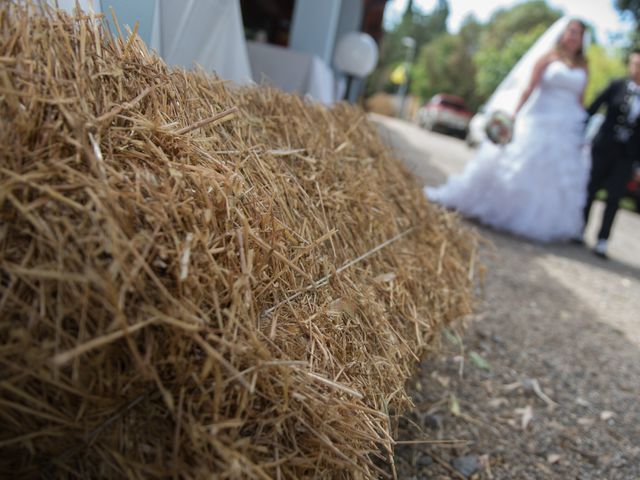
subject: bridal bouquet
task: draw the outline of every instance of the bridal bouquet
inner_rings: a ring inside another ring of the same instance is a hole
[[[494,143],[500,145],[505,145],[511,141],[513,133],[513,119],[507,114],[500,111],[495,111],[490,114],[485,127],[485,131],[488,138]]]

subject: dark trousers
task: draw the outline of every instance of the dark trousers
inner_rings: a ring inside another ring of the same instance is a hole
[[[584,211],[585,227],[588,220],[592,204],[598,191],[604,188],[607,192],[606,206],[598,236],[598,239],[608,240],[618,208],[619,203],[626,191],[626,186],[631,177],[632,169],[632,160],[627,153],[625,144],[612,142],[607,144],[594,144],[592,151],[592,163],[587,200]]]

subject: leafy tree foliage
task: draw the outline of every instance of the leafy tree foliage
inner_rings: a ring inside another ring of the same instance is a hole
[[[585,94],[585,104],[589,104],[594,100],[598,93],[605,88],[612,78],[625,76],[626,72],[626,64],[620,56],[611,56],[602,46],[593,44],[589,48],[587,52],[587,57],[589,65],[589,82]]]
[[[389,91],[395,91],[398,87],[389,81],[389,77],[394,68],[404,61],[407,53],[407,48],[403,43],[404,37],[412,37],[416,43],[416,51],[420,51],[421,47],[447,31],[446,23],[449,13],[449,8],[447,0],[439,0],[437,5],[433,11],[426,13],[415,8],[412,1],[409,2],[400,22],[390,30],[386,32],[382,42],[380,58],[377,70],[369,81],[369,90],[376,90],[385,89]]]
[[[446,34],[440,36],[421,49],[413,70],[412,92],[422,98],[427,99],[436,94],[442,92],[455,94],[464,98],[471,108],[476,108],[480,100],[476,93],[475,82],[476,70],[473,61],[474,49],[480,30],[480,26],[475,19],[470,17],[457,35]]]
[[[516,33],[511,38],[502,48],[497,48],[491,45],[485,47],[478,51],[474,59],[477,71],[476,82],[477,93],[479,97],[486,99],[491,95],[516,63],[520,59],[547,28],[545,24],[541,24],[524,33]]]
[[[458,34],[439,37],[423,47],[414,68],[415,80],[411,92],[425,99],[439,92],[453,93],[463,97],[472,108],[476,108],[485,101],[515,64],[545,30],[562,14],[558,11],[551,8],[542,0],[535,0],[507,9],[502,9],[495,13],[486,25],[481,25],[472,17],[468,18]]]
[[[498,10],[489,21],[484,30],[481,41],[483,48],[502,48],[508,44],[514,35],[525,34],[542,25],[546,28],[562,16],[562,12],[548,6],[545,0],[534,0],[517,5],[514,8]]]
[[[631,48],[640,48],[640,0],[615,0],[615,6],[620,12],[630,14],[635,22],[635,30],[633,34]]]

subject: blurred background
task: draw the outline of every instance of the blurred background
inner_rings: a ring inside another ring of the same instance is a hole
[[[327,105],[343,100],[359,104],[369,112],[402,119],[429,130],[459,137],[472,147],[484,140],[486,120],[482,106],[518,60],[553,22],[564,15],[575,15],[586,22],[590,31],[591,42],[586,52],[590,75],[584,102],[590,103],[612,78],[625,75],[627,53],[640,44],[640,0],[275,0],[78,0],[81,8],[103,13],[113,34],[126,36],[135,32],[169,64],[189,69],[199,67],[235,84],[266,84]],[[640,172],[629,185],[640,203]],[[59,6],[73,12],[77,0],[57,0]]]
[[[640,12],[640,2],[604,0],[579,1],[575,0],[553,1],[536,0],[525,2],[502,0],[475,2],[464,0],[390,0],[386,6],[384,21],[384,37],[378,67],[369,80],[366,90],[369,108],[383,113],[399,115],[400,99],[393,97],[403,93],[402,84],[408,82],[408,107],[402,116],[417,121],[418,108],[437,94],[450,94],[460,98],[468,110],[475,112],[491,94],[517,61],[535,41],[556,19],[565,14],[580,16],[590,25],[592,42],[587,52],[590,68],[590,79],[585,101],[589,102],[613,77],[624,75],[626,53],[638,40],[638,16]],[[402,43],[408,37],[416,40],[415,57],[408,63],[405,57],[407,48]]]
[[[640,17],[640,0],[482,0],[139,0],[79,0],[80,7],[104,13],[114,32],[113,15],[117,18],[124,34],[133,30],[170,64],[191,68],[198,65],[236,83],[267,83],[287,91],[294,91],[326,104],[347,98],[377,112],[419,122],[418,109],[439,93],[451,97],[439,98],[440,103],[461,103],[471,114],[477,111],[520,57],[555,20],[565,14],[577,15],[589,24],[593,41],[587,52],[591,75],[586,98],[587,103],[613,77],[624,74],[625,55],[638,41],[638,21]],[[77,0],[56,0],[60,6],[71,11]],[[367,38],[354,39],[346,37],[356,32]]]

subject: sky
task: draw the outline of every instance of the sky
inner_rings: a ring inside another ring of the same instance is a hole
[[[595,27],[598,42],[608,45],[619,45],[624,43],[624,34],[630,30],[632,23],[627,19],[622,19],[613,6],[615,0],[547,0],[548,5],[562,10],[566,14],[578,16]],[[477,19],[484,23],[498,9],[512,6],[524,2],[524,0],[448,0],[450,11],[448,22],[449,32],[457,32],[463,20],[469,13],[473,13]],[[406,7],[407,0],[391,0],[388,4],[385,13],[385,24],[393,23],[395,19],[399,18]],[[427,12],[433,10],[438,0],[414,0],[414,5]]]

